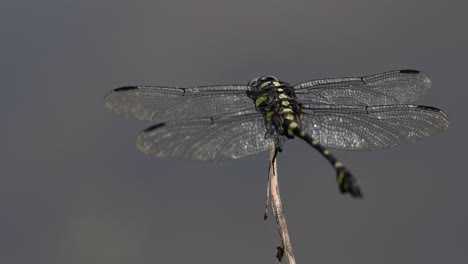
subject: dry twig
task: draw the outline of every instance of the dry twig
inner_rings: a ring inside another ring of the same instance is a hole
[[[280,235],[282,245],[277,247],[277,258],[280,263],[284,256],[288,264],[295,264],[296,262],[294,257],[285,217],[283,210],[282,205],[279,189],[278,179],[277,172],[276,157],[277,151],[276,147],[273,143],[270,147],[270,155],[269,178],[269,190],[271,190],[272,205],[273,213],[275,217]],[[265,218],[266,220],[266,213]],[[268,199],[267,202],[268,205]]]

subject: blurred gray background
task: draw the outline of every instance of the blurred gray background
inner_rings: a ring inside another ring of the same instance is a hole
[[[358,76],[398,69],[414,68],[426,72],[432,79],[434,88],[417,103],[438,107],[447,112],[451,121],[449,129],[443,133],[419,142],[383,151],[367,152],[334,152],[360,180],[366,199],[360,201],[338,194],[333,169],[316,151],[297,140],[288,143],[279,158],[280,185],[293,244],[298,263],[464,263],[468,256],[467,168],[466,164],[468,47],[466,5],[461,1],[350,1],[208,0],[102,1],[2,1],[0,8],[1,147],[0,154],[0,263],[274,263],[278,237],[274,220],[263,221],[268,158],[266,154],[247,159],[218,163],[157,159],[143,154],[135,148],[136,134],[153,123],[125,119],[108,111],[103,104],[104,95],[112,89],[123,85],[152,84],[179,86],[218,84],[244,84],[258,75],[271,74],[291,83],[323,77]]]

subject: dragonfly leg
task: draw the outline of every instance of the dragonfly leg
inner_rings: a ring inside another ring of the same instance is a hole
[[[336,177],[339,189],[342,194],[348,193],[354,198],[362,198],[363,196],[360,188],[355,177],[344,166],[344,165],[335,158],[328,149],[319,144],[319,142],[311,137],[311,136],[301,129],[297,123],[293,121],[286,123],[287,127],[288,126],[287,130],[289,134],[293,134],[298,137],[302,139],[321,153],[332,165],[336,172]]]

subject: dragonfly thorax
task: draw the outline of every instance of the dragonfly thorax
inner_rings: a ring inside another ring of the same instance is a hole
[[[266,136],[278,137],[285,136],[292,139],[295,136],[287,131],[292,121],[297,126],[299,126],[300,120],[300,103],[297,102],[293,87],[289,83],[281,82],[278,78],[271,76],[267,76],[254,79],[248,83],[255,88],[255,92],[250,93],[250,97],[254,100],[257,110],[263,114],[265,119],[265,123],[267,130]]]

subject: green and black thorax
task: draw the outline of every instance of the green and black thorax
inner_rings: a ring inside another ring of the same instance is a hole
[[[248,93],[248,96],[254,100],[257,110],[263,114],[265,118],[265,123],[267,130],[267,137],[271,136],[276,137],[284,136],[288,138],[293,138],[294,136],[292,129],[300,126],[301,120],[301,105],[298,101],[295,95],[294,88],[288,83],[280,81],[275,77],[271,76],[255,78],[254,80],[248,83],[257,90]]]

